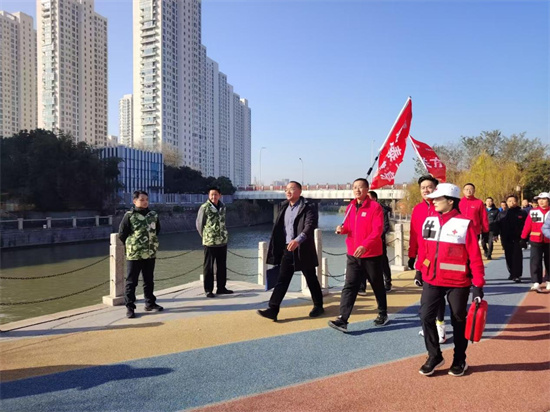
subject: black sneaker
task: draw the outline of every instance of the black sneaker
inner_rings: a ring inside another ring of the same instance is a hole
[[[391,283],[387,283],[386,282],[385,287],[386,292],[391,292],[392,290],[392,285]]]
[[[521,279],[519,278],[515,278],[513,281],[516,283],[521,283]]]
[[[347,328],[348,322],[343,321],[341,318],[337,318],[336,320],[330,321],[328,323],[329,326],[335,329],[344,333],[346,333],[348,332]]]
[[[419,369],[419,373],[426,376],[432,375],[434,373],[435,369],[439,368],[443,366],[445,362],[442,356],[440,355],[434,358],[430,357],[428,357],[424,365]]]
[[[131,318],[135,318],[135,310],[132,308],[127,308],[126,315],[126,317],[130,319]]]
[[[492,258],[489,254],[489,256],[487,256],[487,260],[492,260]]]
[[[359,289],[358,294],[360,296],[367,296],[367,294],[366,289]]]
[[[314,306],[314,308],[310,311],[309,316],[310,317],[318,317],[322,315],[325,311],[323,307],[321,306]]]
[[[273,309],[272,308],[268,308],[264,310],[258,310],[257,313],[261,316],[265,318],[273,320],[275,322],[277,321],[277,317],[278,313]]]
[[[221,294],[231,294],[235,293],[231,290],[227,289],[218,289],[216,292],[216,294],[220,295]]]
[[[165,309],[161,306],[155,303],[154,304],[147,306],[144,307],[145,311],[155,311],[159,312],[164,310]]]
[[[211,292],[205,292],[205,296],[208,298],[213,298],[216,296]]]
[[[375,320],[374,319],[374,324],[377,326],[382,326],[386,325],[389,321],[388,316],[386,315],[379,314]]]
[[[456,376],[456,377],[463,376],[468,367],[467,363],[464,361],[458,363],[454,361],[448,372],[449,375]]]

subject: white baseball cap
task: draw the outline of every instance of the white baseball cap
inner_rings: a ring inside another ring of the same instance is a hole
[[[435,188],[437,189],[426,197],[433,199],[444,196],[447,196],[455,198],[460,198],[460,191],[459,187],[453,184],[449,183],[441,183]]]
[[[534,200],[538,200],[540,198],[545,198],[550,199],[550,193],[548,192],[541,192],[539,195],[534,198]]]

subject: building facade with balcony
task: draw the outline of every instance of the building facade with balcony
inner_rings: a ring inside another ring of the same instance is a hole
[[[0,39],[2,39],[0,46],[0,102],[2,110],[0,112],[0,136],[9,137],[23,129],[31,130],[37,128],[37,96],[36,30],[34,30],[32,17],[24,13],[19,12],[11,14],[0,10]]]
[[[200,171],[205,176],[227,176],[235,184],[249,184],[251,177],[250,165],[251,115],[248,102],[234,93],[233,88],[227,81],[227,76],[219,71],[218,63],[207,57],[206,47],[201,44],[201,0],[166,1],[162,0],[135,0],[133,4],[134,34],[133,42],[134,60],[134,131],[134,146],[147,150],[161,151],[172,158],[175,152],[180,164]]]
[[[133,147],[133,94],[126,94],[119,102],[119,140],[120,144],[129,147]]]
[[[105,146],[107,142],[108,113],[107,72],[107,19],[94,11],[94,0],[37,0],[37,60],[38,80],[37,85],[38,107],[38,127],[55,131],[62,131],[71,135],[78,141],[82,141],[95,146]]]

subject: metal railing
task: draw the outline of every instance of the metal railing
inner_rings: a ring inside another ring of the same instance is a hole
[[[0,230],[8,230],[41,229],[74,228],[83,227],[87,227],[112,226],[113,222],[113,215],[103,216],[96,215],[91,217],[80,217],[58,218],[47,217],[40,219],[25,219],[21,218],[9,220],[0,220]]]
[[[0,280],[7,281],[25,281],[58,277],[76,273],[109,259],[109,279],[96,285],[60,296],[44,298],[32,301],[13,301],[4,298],[0,306],[8,306],[34,304],[62,299],[81,294],[108,284],[110,289],[109,295],[103,297],[103,303],[112,306],[124,304],[124,276],[125,252],[124,247],[117,234],[113,233],[110,237],[110,255],[84,266],[60,273],[27,277],[15,276],[0,276]],[[258,253],[254,256],[246,256],[228,249],[228,253],[240,259],[257,260],[257,271],[250,273],[242,273],[227,266],[227,271],[240,276],[249,277],[257,277],[257,284],[265,286],[267,279],[267,259],[268,247],[267,242],[261,241],[258,245]],[[322,233],[321,229],[316,229],[314,235],[316,249],[321,265],[317,267],[317,276],[324,293],[328,293],[329,285],[329,278],[338,280],[346,275],[344,274],[334,275],[330,273],[328,266],[328,259],[322,255],[343,256],[347,252],[334,253],[323,250],[322,241]],[[404,243],[407,239],[403,233],[403,224],[396,223],[394,232],[390,232],[394,238],[386,243],[394,246],[394,256],[390,261],[392,269],[399,270],[407,269],[403,264],[405,258]],[[201,264],[193,268],[172,276],[161,278],[155,278],[155,282],[162,282],[185,276],[202,269],[203,265]],[[194,252],[202,252],[202,247],[167,256],[157,257],[157,260],[167,260],[182,257]],[[309,294],[307,284],[304,277],[302,277],[302,293]]]

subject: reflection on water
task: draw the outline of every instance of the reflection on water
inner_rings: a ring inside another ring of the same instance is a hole
[[[0,269],[3,277],[36,277],[67,272],[96,262],[109,254],[109,241],[104,241],[68,245],[59,245],[20,249],[10,249],[1,251]],[[108,259],[86,269],[56,277],[28,280],[0,280],[0,294],[2,302],[32,302],[72,294],[101,284],[109,279]],[[159,258],[172,256],[185,251],[191,252],[183,256],[165,260],[158,259],[155,271],[155,289],[159,290],[198,280],[202,269],[191,270],[202,265],[203,251],[199,235],[195,232],[160,235]],[[102,296],[109,295],[109,285],[105,284],[86,292],[56,300],[20,305],[2,306],[0,323],[4,323],[100,303]],[[245,257],[257,257],[258,243],[262,241],[269,241],[272,225],[260,225],[251,227],[230,229],[229,251]],[[345,253],[344,237],[334,234],[334,228],[340,223],[344,215],[333,213],[320,213],[319,227],[323,232],[323,250],[330,253]],[[228,279],[235,280],[257,282],[257,260],[244,258],[228,253]],[[325,255],[328,259],[329,270],[333,275],[342,274],[345,267],[345,256],[335,256]],[[300,290],[300,276],[295,276],[289,290]],[[343,284],[338,280],[331,279],[330,285]],[[186,273],[164,282],[163,279]],[[142,288],[138,285],[138,294]]]

